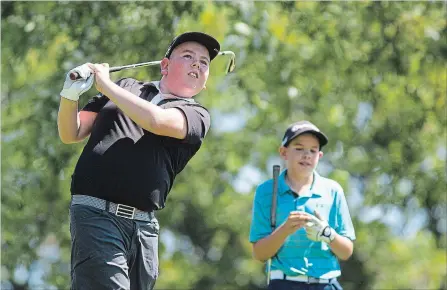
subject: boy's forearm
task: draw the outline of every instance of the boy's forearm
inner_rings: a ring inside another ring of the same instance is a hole
[[[60,138],[63,143],[71,143],[76,142],[78,131],[80,124],[78,113],[78,102],[69,100],[61,97],[59,109],[58,114],[58,130]]]
[[[334,239],[329,245],[333,253],[341,260],[346,260],[350,258],[353,252],[353,243],[350,239],[345,237],[338,234],[337,233]]]
[[[270,235],[256,242],[253,246],[253,254],[254,258],[261,261],[265,261],[274,256],[278,251],[281,247],[288,236],[288,234],[284,231],[282,227],[279,227]]]

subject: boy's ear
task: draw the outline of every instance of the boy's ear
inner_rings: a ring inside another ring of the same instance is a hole
[[[324,154],[322,151],[319,151],[319,158],[322,158]]]
[[[286,153],[287,148],[283,146],[280,146],[278,150],[279,152],[280,157],[284,160],[288,159],[287,158]]]
[[[168,73],[169,59],[167,58],[163,58],[160,64],[160,68],[162,76],[163,75],[167,75]]]

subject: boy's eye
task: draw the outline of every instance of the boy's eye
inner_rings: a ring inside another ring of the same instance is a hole
[[[192,56],[188,54],[187,54],[185,55],[184,56],[184,57],[189,59],[193,57]]]
[[[208,66],[208,62],[203,60],[202,59],[201,64],[202,64],[206,66]]]

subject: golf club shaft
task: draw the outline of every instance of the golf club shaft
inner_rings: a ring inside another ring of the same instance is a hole
[[[127,69],[130,69],[145,66],[149,66],[158,65],[162,62],[160,61],[149,61],[151,62],[146,62],[128,65],[112,67],[109,68],[109,72],[115,72]],[[228,73],[234,70],[235,66],[235,54],[231,51],[222,51],[217,54],[220,55],[230,55],[231,57],[230,62],[227,69],[227,73]],[[81,77],[78,72],[75,71],[70,73],[70,79],[73,80],[81,79]]]
[[[272,232],[275,230],[276,224],[276,216],[277,200],[278,182],[280,170],[280,166],[278,165],[273,165],[273,179],[272,198],[272,202],[270,214],[270,220]],[[270,280],[271,266],[273,257],[267,261],[267,285],[269,284]]]
[[[109,72],[115,72],[127,69],[135,68],[143,66],[146,66],[159,65],[161,61],[152,61],[148,62],[134,64],[121,66],[111,67],[109,68]],[[70,72],[70,79],[73,80],[81,79],[80,75],[76,72],[72,72],[71,74]]]

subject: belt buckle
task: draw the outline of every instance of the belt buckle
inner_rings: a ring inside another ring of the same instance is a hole
[[[308,284],[315,283],[320,283],[320,279],[318,278],[308,276],[308,282],[307,282]]]
[[[116,216],[122,217],[130,219],[134,219],[135,212],[135,208],[133,207],[121,204],[117,204],[117,207],[115,213]]]

